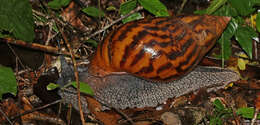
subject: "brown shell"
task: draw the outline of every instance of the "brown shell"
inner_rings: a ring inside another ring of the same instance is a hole
[[[230,19],[229,17],[209,16],[205,15],[201,16],[195,15],[190,16],[184,16],[172,18],[162,18],[144,19],[128,23],[122,26],[115,31],[111,32],[100,45],[99,45],[95,55],[91,61],[90,67],[90,71],[92,74],[102,76],[114,73],[119,73],[124,72],[132,74],[145,79],[157,81],[164,81],[175,80],[190,72],[201,60],[206,53],[212,48],[227,25]]]

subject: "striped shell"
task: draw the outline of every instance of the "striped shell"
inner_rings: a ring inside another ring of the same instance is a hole
[[[115,31],[111,32],[99,46],[94,56],[91,61],[90,68],[90,73],[94,75],[102,76],[117,73],[129,73],[147,80],[158,81],[169,81],[178,79],[190,72],[198,64],[208,51],[212,48],[227,25],[230,19],[229,17],[209,16],[205,15],[203,16],[194,15],[190,16],[183,16],[172,18],[162,18],[144,19],[128,23],[120,27]]]

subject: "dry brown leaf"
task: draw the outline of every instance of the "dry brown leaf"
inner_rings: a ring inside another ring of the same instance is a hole
[[[79,11],[80,11],[76,4],[72,1],[68,6],[62,13],[63,14],[61,14],[64,20],[68,22],[74,27],[79,29],[83,31],[86,31],[87,28],[82,22],[78,16]]]
[[[259,111],[260,107],[260,92],[258,92],[257,95],[255,102],[255,106],[257,110],[258,109]]]

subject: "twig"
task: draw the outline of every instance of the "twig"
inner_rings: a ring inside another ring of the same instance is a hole
[[[60,29],[59,27],[60,33],[61,33],[64,40],[69,50],[73,64],[75,79],[77,83],[77,91],[78,101],[78,105],[80,113],[81,120],[83,125],[85,125],[84,112],[83,114],[80,98],[80,88],[79,79],[79,75],[77,67],[77,65],[74,54],[69,42],[68,42],[67,38],[64,33],[64,32],[60,30]]]
[[[45,45],[49,45],[50,40],[53,38],[51,35],[53,27],[53,24],[54,20],[51,20],[50,23],[48,23],[49,28],[47,40],[46,39]],[[55,36],[59,33],[55,33],[57,34],[52,36]]]
[[[0,111],[9,123],[10,125],[14,125],[13,124],[6,114],[5,114],[1,108],[0,106]]]
[[[84,38],[83,40],[87,40],[91,38],[104,31],[113,25],[128,17],[134,13],[139,11],[143,9],[143,7],[139,6],[138,7],[127,14],[114,21],[110,24],[101,29],[90,35]]]
[[[17,115],[10,118],[13,120],[16,118],[30,113],[43,109],[55,104],[62,102],[62,99],[58,100],[57,100],[53,102],[40,107],[32,109],[33,110],[23,112],[23,113]]]
[[[255,121],[256,123],[258,112],[259,114],[259,110],[256,108],[255,110],[253,119],[251,120],[251,124],[249,125],[254,125]]]
[[[187,0],[183,0],[183,1],[180,8],[177,13],[178,14],[180,14],[182,11],[184,7],[187,2]]]
[[[22,75],[21,74],[31,71],[28,69],[23,69],[19,71],[18,70],[18,75]]]
[[[46,18],[47,19],[51,18],[49,16],[42,13],[36,10],[32,9],[32,12],[38,15]]]
[[[16,79],[23,82],[27,84],[31,84],[28,79],[24,79],[23,77],[19,76],[19,74],[17,74],[16,77]]]
[[[33,119],[45,121],[47,122],[56,124],[61,125],[66,125],[66,124],[61,118],[55,117],[45,116],[33,115],[29,118],[32,119]]]
[[[12,52],[15,56],[17,58],[17,60],[25,70],[25,67],[21,60],[14,50],[10,45],[9,43],[7,43],[8,46]],[[16,63],[17,64],[17,63]],[[18,66],[18,65],[17,66]]]
[[[20,46],[28,48],[42,51],[51,53],[56,54],[62,54],[68,56],[70,55],[70,53],[66,51],[62,51],[61,53],[57,50],[59,49],[54,47],[48,46],[47,46],[35,43],[28,43],[21,40],[17,40],[10,38],[7,38],[0,40],[0,42],[4,42],[9,43],[11,44]],[[79,56],[80,55],[76,55],[74,56],[78,58]]]

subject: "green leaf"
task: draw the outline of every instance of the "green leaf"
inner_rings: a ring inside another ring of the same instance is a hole
[[[222,34],[219,40],[218,41],[218,42],[221,46],[221,58],[224,60],[229,59],[229,58],[231,55],[232,54],[231,49],[231,39],[235,33],[237,29],[238,25],[236,20],[232,18],[224,32]]]
[[[224,105],[222,103],[219,99],[216,99],[213,103],[216,108],[217,111],[220,111],[225,109]]]
[[[81,82],[80,83],[80,92],[91,95],[94,95],[94,93],[92,89],[87,83]],[[77,88],[77,84],[74,80],[74,82],[69,83],[76,88]]]
[[[114,6],[110,6],[106,8],[106,11],[116,11],[118,9]]]
[[[238,26],[238,21],[233,18],[231,18],[231,20],[228,25],[224,32],[223,31],[223,36],[224,34],[226,39],[231,39],[237,30]]]
[[[104,17],[105,15],[105,13],[101,10],[95,7],[86,7],[88,8],[83,8],[82,11],[88,15],[94,17]]]
[[[238,28],[235,34],[235,37],[238,42],[244,51],[246,52],[250,59],[252,59],[252,39],[256,37],[257,37],[257,33],[252,28],[248,26],[238,26]]]
[[[51,83],[47,85],[47,90],[53,90],[60,87],[60,85],[58,84]]]
[[[213,0],[208,8],[207,7],[206,13],[208,14],[212,14],[214,12],[228,1],[226,0]]]
[[[213,11],[213,15],[220,16],[228,16],[233,17],[238,16],[238,12],[236,11],[237,10],[232,7],[228,5],[225,5],[221,7],[214,12]]]
[[[238,58],[237,61],[237,65],[240,71],[241,70],[246,70],[246,66],[249,62],[248,58],[247,60],[248,56],[247,55],[243,53],[238,53],[240,54],[236,54],[240,57],[245,57],[243,58]]]
[[[126,18],[121,21],[124,23],[130,22],[135,20],[142,19],[143,18],[141,14],[139,13],[133,13],[133,14]]]
[[[49,7],[53,9],[59,9],[66,6],[70,3],[70,0],[52,0],[54,1],[50,1],[48,4]]]
[[[233,7],[238,11],[240,15],[244,16],[248,16],[250,14],[255,11],[255,8],[253,8],[253,4],[251,0],[239,0],[239,2],[236,0],[229,0],[230,3],[232,7]]]
[[[205,9],[203,10],[198,10],[194,11],[194,14],[198,14],[201,15],[206,14],[207,10]]]
[[[244,25],[246,23],[244,19],[240,16],[235,17],[236,21],[237,19],[238,25]]]
[[[252,0],[253,6],[260,6],[260,0]]]
[[[120,14],[124,15],[128,14],[128,13],[136,8],[137,4],[137,0],[130,0],[128,1],[127,1],[123,3],[120,5],[120,9],[119,10]]]
[[[247,118],[248,118],[252,119],[254,115],[254,108],[250,108],[246,107],[248,108],[239,108],[236,112],[238,115],[242,115],[242,117]],[[258,113],[257,118],[258,119],[260,119],[260,115]]]
[[[32,13],[32,8],[28,0],[1,0],[0,9],[0,30],[5,30],[11,33],[12,33],[15,38],[23,40],[28,42],[32,42],[34,38],[34,23]]]
[[[228,7],[224,5],[227,1],[228,0],[215,0],[211,2],[210,6],[206,9],[202,10],[198,10],[193,13],[202,15],[205,14],[210,14],[222,16],[230,16],[224,13],[229,13],[227,9],[229,9]]]
[[[220,41],[221,47],[221,56],[220,56],[222,60],[225,60],[229,59],[232,54],[231,47],[231,41],[229,38],[228,41],[225,37],[224,39],[224,35],[222,36],[221,37],[218,41],[219,43]],[[225,61],[221,61],[223,62]]]
[[[96,48],[98,45],[98,44],[95,40],[91,39],[87,40],[86,42],[91,44],[92,46]]]
[[[144,8],[145,9],[156,16],[159,17],[169,16],[166,6],[158,0],[138,0],[138,1]]]
[[[260,31],[260,12],[258,12],[256,19],[256,28],[259,33]]]
[[[218,117],[214,117],[216,118],[211,118],[210,121],[210,125],[222,125],[222,120]]]
[[[124,3],[120,5],[120,11],[119,9],[120,14],[125,15],[127,14],[136,8],[137,4],[137,0],[129,0],[131,1],[124,2]],[[143,18],[141,14],[139,13],[133,13],[133,14],[126,18],[121,21],[124,23],[126,23],[131,21],[136,20]]]
[[[0,78],[0,99],[2,99],[2,94],[7,93],[13,93],[11,94],[16,95],[17,90],[17,86],[16,79],[13,72],[11,68],[0,66],[0,75],[1,73]]]

